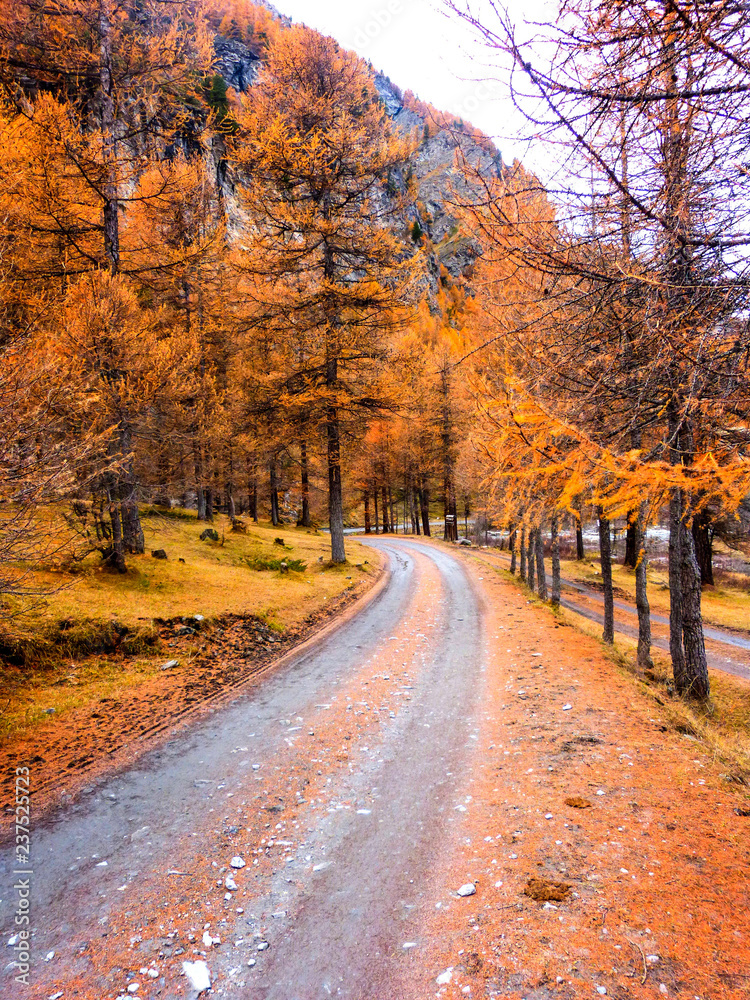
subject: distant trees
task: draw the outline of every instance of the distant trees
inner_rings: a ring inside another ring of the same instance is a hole
[[[32,595],[40,592],[32,572],[40,562],[58,556],[60,540],[44,521],[43,512],[49,504],[67,504],[87,478],[91,457],[100,444],[95,437],[70,439],[66,411],[69,393],[77,391],[80,383],[77,374],[65,384],[60,380],[56,368],[47,361],[38,349],[38,336],[46,317],[46,304],[43,299],[29,299],[22,284],[14,281],[7,257],[7,232],[0,230],[0,596],[3,600],[9,595]]]
[[[315,526],[326,496],[334,562],[345,560],[344,523],[364,506],[371,529],[431,532],[430,518],[440,509],[445,537],[456,538],[461,513],[467,524],[480,474],[468,445],[471,403],[468,379],[456,367],[471,339],[476,312],[464,278],[448,273],[431,241],[427,212],[415,205],[417,182],[409,161],[422,135],[398,135],[378,94],[371,71],[359,58],[305,28],[290,28],[263,5],[235,0],[21,0],[0,5],[0,425],[10,443],[0,455],[5,477],[0,535],[0,558],[44,552],[36,526],[45,503],[75,505],[73,521],[113,569],[123,572],[146,545],[139,514],[143,503],[192,505],[207,522],[217,510]],[[238,95],[218,73],[228,53],[263,61],[262,76],[248,94]],[[225,36],[214,52],[211,31]]]
[[[30,157],[39,190],[34,202],[39,221],[38,235],[55,244],[59,255],[48,260],[55,273],[75,273],[104,263],[115,275],[123,266],[120,243],[121,213],[146,166],[170,143],[186,144],[193,138],[195,111],[185,99],[200,77],[211,69],[212,54],[198,0],[20,0],[0,7],[0,79],[24,137],[39,151]],[[44,169],[52,157],[57,162],[51,171]],[[65,188],[58,183],[58,177],[68,180]]]
[[[129,291],[103,286],[97,274],[104,268],[113,276],[144,269],[144,232],[123,239],[123,208],[164,196],[164,184],[147,191],[139,184],[150,166],[165,156],[169,144],[185,145],[193,135],[197,109],[185,99],[212,61],[199,3],[183,0],[167,3],[156,0],[23,0],[0,7],[0,75],[3,85],[2,149],[0,153],[0,177],[8,210],[3,222],[8,237],[8,262],[26,297],[42,295],[49,301],[50,315],[59,315],[54,303],[76,299],[83,318],[86,304],[98,310],[106,299],[116,315],[98,325],[112,327]],[[93,393],[100,428],[110,412],[129,360],[143,365],[143,324],[132,317],[138,306],[131,301],[128,321],[117,332],[120,342],[112,359],[113,340],[86,343],[95,323],[73,335],[70,321],[63,327],[68,333],[47,356],[60,361],[75,343],[86,378],[98,365],[99,391]],[[143,552],[133,451],[133,423],[115,404],[119,454],[110,443],[108,501],[112,506],[113,564],[124,571],[124,552]],[[85,274],[95,275],[82,298],[77,278]],[[151,382],[159,383],[158,356],[154,356]]]
[[[126,553],[144,553],[144,538],[138,514],[136,465],[140,439],[147,435],[158,401],[172,397],[177,386],[183,387],[191,371],[190,345],[184,339],[160,330],[160,315],[140,308],[135,293],[123,277],[100,272],[73,281],[62,304],[59,329],[49,338],[49,356],[60,377],[69,387],[69,422],[83,442],[98,440],[100,452],[95,483],[106,496],[111,544],[110,562],[120,573],[126,570]]]

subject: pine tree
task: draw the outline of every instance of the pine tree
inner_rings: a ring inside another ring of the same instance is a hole
[[[414,268],[401,240],[389,229],[389,206],[382,194],[390,170],[406,159],[410,146],[394,137],[365,63],[330,40],[298,26],[280,35],[270,48],[263,80],[244,99],[233,150],[245,177],[240,200],[249,220],[239,265],[255,279],[254,295],[259,317],[282,338],[303,330],[306,346],[304,362],[278,387],[281,394],[304,394],[309,423],[324,429],[327,453],[329,516],[333,563],[345,562],[342,479],[342,425],[377,411],[381,403],[369,391],[388,353],[389,337],[400,322],[405,285]]]

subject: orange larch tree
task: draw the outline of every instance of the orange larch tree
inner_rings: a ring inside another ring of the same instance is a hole
[[[394,135],[366,64],[331,40],[298,26],[281,33],[270,48],[262,80],[243,99],[233,149],[241,174],[241,206],[249,219],[237,264],[254,279],[254,295],[259,321],[273,325],[279,337],[304,331],[306,349],[292,380],[285,378],[278,393],[304,393],[309,426],[324,428],[327,454],[329,516],[333,563],[345,562],[341,458],[343,422],[362,420],[382,406],[372,391],[379,367],[386,362],[390,337],[403,321],[406,288],[414,272],[413,254],[392,227],[393,203],[383,196],[388,174],[408,157],[411,145]]]

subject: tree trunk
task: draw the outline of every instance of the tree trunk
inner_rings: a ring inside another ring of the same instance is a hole
[[[425,537],[431,537],[430,523],[429,518],[429,486],[425,482],[419,492],[420,496],[420,506],[422,521],[423,532]]]
[[[636,523],[638,516],[638,511],[631,511],[628,516],[627,525],[625,554],[623,566],[635,569],[638,557],[637,550],[637,541],[636,537],[637,533]]]
[[[120,431],[120,447],[123,466],[118,486],[117,493],[120,503],[123,544],[125,551],[135,554],[143,554],[145,550],[145,542],[137,502],[136,486],[132,455],[132,440],[130,428],[126,426]]]
[[[394,512],[394,505],[391,487],[388,485],[388,495],[390,514],[390,523],[392,532],[397,534],[398,530],[397,521]]]
[[[125,481],[120,483],[119,490],[122,525],[123,544],[126,551],[132,554],[143,554],[145,550],[145,541],[137,504],[134,483]]]
[[[441,389],[443,397],[443,406],[441,436],[443,455],[444,528],[444,540],[453,542],[457,541],[458,536],[457,521],[457,508],[455,495],[453,446],[453,416],[450,401],[450,389],[449,368],[446,363],[441,372]]]
[[[331,536],[332,563],[337,564],[346,563],[343,517],[343,500],[340,459],[340,430],[337,408],[331,405],[328,409],[327,420],[328,466],[329,476],[329,524]],[[329,371],[327,381],[331,389],[336,383],[336,361],[328,364]]]
[[[236,518],[236,506],[234,498],[234,451],[231,437],[228,443],[228,477],[225,485],[227,509],[228,516],[233,520]]]
[[[101,127],[102,149],[104,164],[104,182],[102,187],[104,250],[111,275],[118,275],[120,266],[119,223],[119,198],[116,157],[114,86],[112,68],[112,27],[106,5],[100,2],[98,23],[100,50],[99,83],[99,94],[101,105]]]
[[[710,690],[705,649],[701,609],[701,579],[700,570],[696,556],[692,533],[682,520],[682,563],[681,572],[682,594],[683,642],[685,658],[685,672],[686,686],[682,689],[678,688],[678,693],[695,699],[706,700],[710,694]]]
[[[254,522],[258,523],[257,484],[257,464],[253,461],[248,485],[248,511]]]
[[[343,493],[342,489],[340,425],[338,409],[332,401],[327,409],[326,424],[329,500],[329,525],[331,537],[332,564],[342,564],[346,562],[346,557],[343,515]],[[339,327],[341,320],[335,295],[326,301],[325,306],[328,324],[326,332],[325,355],[325,386],[331,398],[336,391],[338,382],[338,360],[341,348]],[[323,248],[324,275],[326,280],[334,284],[337,278],[332,246],[325,240]],[[325,219],[330,218],[330,206],[326,194],[323,207]]]
[[[196,489],[197,511],[197,516],[199,521],[206,521],[206,512],[205,495],[203,485],[203,458],[200,444],[196,437],[193,442],[193,449]]]
[[[526,527],[522,525],[520,539],[520,562],[519,577],[522,582],[526,582],[527,576],[527,559],[526,536]]]
[[[375,534],[379,534],[379,523],[378,500],[378,490],[376,485],[373,492],[374,504],[375,526]]]
[[[511,555],[510,571],[512,575],[516,575],[517,553],[517,533],[515,529],[510,533],[509,543],[509,547]]]
[[[389,533],[391,529],[389,521],[388,503],[387,494],[387,489],[385,485],[383,485],[381,490],[382,506],[382,511],[383,533],[385,534]]]
[[[301,490],[302,496],[302,507],[301,516],[298,522],[298,526],[310,527],[311,523],[310,518],[309,495],[309,467],[306,440],[302,439],[300,443]]]
[[[444,503],[444,540],[454,542],[458,540],[457,515],[457,508],[455,496],[455,489],[451,478],[447,478],[444,483],[445,498]],[[449,473],[452,475],[452,468]]]
[[[689,689],[686,673],[686,668],[683,644],[682,599],[682,502],[680,490],[674,490],[669,504],[669,582],[670,604],[670,653],[676,690],[680,692]]]
[[[635,531],[636,563],[635,567],[636,577],[636,602],[639,632],[637,654],[637,664],[640,669],[644,670],[653,666],[650,650],[651,645],[650,609],[647,592],[647,558],[644,527],[645,521],[645,505],[638,511],[634,525]]]
[[[535,529],[530,528],[528,532],[527,553],[527,582],[529,589],[533,592],[535,588]]]
[[[206,519],[209,523],[213,521],[214,511],[214,502],[215,500],[213,487],[209,486],[205,491],[206,503]]]
[[[418,507],[418,499],[417,488],[412,478],[409,487],[410,514],[412,526],[412,533],[416,535],[421,535]]]
[[[604,515],[602,508],[599,508],[598,514],[599,518],[599,530],[601,571],[604,590],[604,618],[603,641],[612,644],[614,640],[614,612],[612,578],[611,543],[610,522]]]
[[[369,491],[365,490],[364,493],[364,508],[365,530],[365,534],[371,534],[370,501],[370,496]]]
[[[110,564],[119,572],[123,574],[127,572],[121,522],[120,507],[114,486],[107,490],[111,532],[111,554],[109,560]]]
[[[271,518],[272,524],[275,528],[280,524],[278,494],[278,483],[276,455],[272,455],[270,462],[269,470],[270,480],[270,490]]]
[[[551,541],[552,583],[551,602],[556,607],[560,605],[561,589],[560,558],[558,519],[555,514],[551,520]]]
[[[547,600],[547,593],[546,572],[544,558],[544,546],[542,529],[540,525],[535,534],[535,549],[537,568],[537,591],[540,598],[545,601]]]
[[[692,532],[696,557],[700,570],[702,586],[714,586],[714,581],[712,558],[713,532],[711,519],[705,511],[701,511],[693,518]]]
[[[585,553],[582,526],[582,504],[580,504],[577,510],[576,523],[576,557],[579,562],[585,559]]]

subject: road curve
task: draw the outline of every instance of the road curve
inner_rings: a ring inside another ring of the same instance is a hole
[[[127,986],[139,981],[137,996],[147,1000],[192,997],[181,962],[204,959],[211,970],[215,996],[276,1000],[307,1000],[330,996],[366,1000],[390,996],[389,987],[419,941],[418,912],[450,826],[472,750],[471,735],[484,667],[483,611],[459,560],[437,549],[389,537],[369,542],[389,559],[391,579],[377,598],[337,631],[270,674],[262,682],[124,772],[93,788],[32,831],[33,966],[31,987],[16,986],[9,948],[0,981],[13,997],[38,999],[59,991],[82,1000],[127,996]],[[12,854],[6,844],[1,857],[0,926],[8,939],[13,930]],[[246,859],[246,868],[234,872],[227,865],[234,854]],[[226,875],[235,876],[235,888],[227,892]]]

